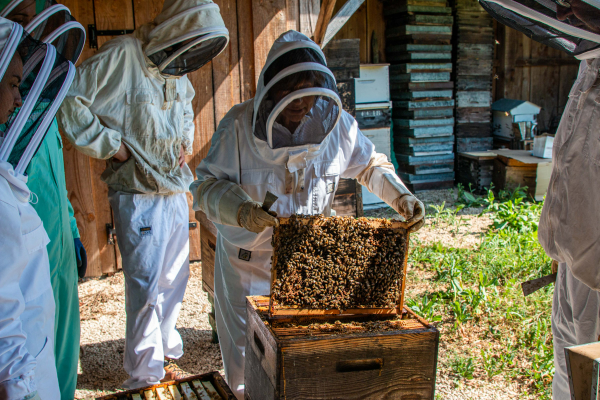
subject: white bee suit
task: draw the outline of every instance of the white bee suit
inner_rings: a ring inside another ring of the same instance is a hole
[[[0,399],[19,400],[37,390],[41,399],[59,399],[60,395],[54,359],[54,318],[55,306],[49,272],[48,254],[46,249],[49,239],[39,217],[29,202],[30,193],[24,181],[15,176],[11,165],[6,162],[0,162],[0,247],[2,255],[0,259],[0,344],[2,350],[0,357]]]
[[[555,374],[553,382],[553,399],[570,399],[570,394],[564,348],[570,346],[598,341],[600,332],[600,200],[600,146],[600,88],[598,77],[600,58],[582,61],[578,77],[570,93],[568,102],[555,138],[553,152],[553,169],[549,187],[540,221],[539,240],[549,256],[560,262],[553,299],[552,322],[555,362]]]
[[[194,177],[187,165],[179,166],[180,148],[189,156],[193,150],[194,128],[192,102],[194,90],[186,74],[199,68],[221,52],[228,44],[228,33],[216,4],[209,0],[166,0],[160,13],[153,22],[142,26],[131,35],[126,35],[107,42],[97,54],[82,63],[72,88],[58,115],[59,121],[67,137],[78,150],[94,158],[110,159],[101,179],[109,186],[109,200],[115,215],[117,238],[121,251],[125,281],[127,321],[124,366],[130,377],[122,386],[131,389],[155,384],[165,377],[164,358],[179,359],[183,354],[182,340],[175,327],[189,277],[189,208],[185,196]],[[122,143],[132,154],[123,164],[111,158],[119,149]]]
[[[26,185],[27,179],[24,173],[43,139],[74,77],[75,69],[72,63],[58,56],[54,47],[31,40],[24,35],[21,27],[0,17],[0,80],[17,51],[23,63],[23,80],[20,91],[24,92],[22,105],[10,117],[0,133],[0,358],[0,398],[10,400],[33,399],[52,400],[60,398],[60,394],[54,358],[54,337],[55,303],[50,277],[50,270],[47,247],[49,240],[41,220],[30,203],[30,198],[35,198]]]
[[[340,178],[356,178],[391,203],[399,194],[382,190],[380,176],[389,173],[401,184],[385,156],[375,152],[373,144],[361,133],[353,116],[341,110],[338,94],[324,87],[303,89],[289,95],[276,105],[271,107],[274,111],[262,116],[261,111],[267,90],[272,84],[264,84],[265,70],[279,57],[287,57],[288,52],[301,48],[307,49],[323,62],[306,62],[283,69],[273,80],[299,70],[312,70],[322,72],[329,80],[334,78],[327,68],[320,48],[304,35],[294,31],[289,31],[276,40],[269,54],[266,65],[261,74],[255,98],[233,107],[221,122],[213,137],[209,153],[196,170],[198,179],[190,188],[194,196],[194,210],[203,210],[218,229],[215,262],[215,302],[217,327],[227,381],[238,398],[243,398],[244,380],[246,312],[246,296],[268,294],[269,290],[272,248],[271,243],[272,227],[256,234],[231,223],[231,211],[236,215],[237,209],[228,211],[228,205],[224,200],[232,191],[261,203],[268,190],[279,197],[271,209],[281,217],[287,217],[293,214],[323,214],[329,217],[334,196]],[[276,113],[289,102],[286,98],[310,95],[320,96],[294,135],[304,132],[300,137],[309,144],[289,144],[294,139],[289,135],[278,135],[278,130],[286,129],[274,122]],[[310,131],[302,131],[302,126],[310,125]],[[264,125],[259,128],[261,117]],[[323,86],[332,87],[326,81]]]

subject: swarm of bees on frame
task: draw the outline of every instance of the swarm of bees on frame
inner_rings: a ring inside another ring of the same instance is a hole
[[[382,308],[394,307],[399,297],[402,282],[407,234],[405,229],[391,229],[392,223],[386,219],[370,220],[365,218],[312,216],[294,215],[285,223],[274,229],[273,244],[275,261],[274,272],[276,277],[272,289],[273,300],[280,306],[317,309]],[[377,221],[378,229],[371,226],[373,221]]]

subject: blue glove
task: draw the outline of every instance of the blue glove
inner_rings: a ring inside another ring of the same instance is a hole
[[[80,239],[78,238],[74,238],[75,253],[77,262],[78,276],[81,278],[85,277],[86,272],[87,268],[87,256],[86,251]]]

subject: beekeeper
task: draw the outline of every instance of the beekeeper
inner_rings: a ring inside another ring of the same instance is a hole
[[[552,326],[554,349],[555,373],[553,381],[553,399],[571,399],[564,348],[570,346],[598,341],[600,333],[600,239],[600,205],[599,199],[600,163],[600,88],[598,77],[600,61],[600,3],[595,0],[518,1],[512,0],[490,0],[481,3],[497,20],[523,32],[535,40],[564,51],[582,60],[577,80],[573,86],[554,141],[553,154],[553,170],[540,221],[538,237],[547,254],[559,262],[558,272],[553,299]]]
[[[218,229],[215,269],[215,302],[217,326],[227,381],[238,397],[243,398],[245,340],[246,296],[269,293],[272,226],[277,226],[277,219],[260,208],[267,190],[279,196],[272,210],[284,218],[294,214],[319,214],[330,215],[332,202],[340,178],[355,178],[411,222],[415,231],[423,224],[424,206],[406,188],[394,172],[394,168],[384,155],[375,152],[373,144],[361,133],[354,118],[342,109],[334,78],[318,45],[301,33],[289,30],[275,41],[259,78],[256,97],[232,108],[222,121],[213,137],[209,153],[196,170],[198,179],[190,188],[194,196],[194,209],[203,211]]]
[[[186,195],[193,177],[184,157],[192,153],[194,133],[192,102],[195,91],[185,74],[195,71],[221,52],[228,44],[228,33],[216,4],[206,0],[166,0],[161,13],[150,23],[142,26],[131,35],[122,36],[105,43],[97,54],[83,62],[77,71],[75,82],[58,115],[59,122],[68,138],[79,151],[91,157],[109,160],[101,179],[109,186],[109,198],[114,214],[118,242],[123,262],[126,286],[126,340],[124,367],[131,377],[122,385],[126,388],[137,388],[180,377],[182,372],[174,362],[183,355],[182,340],[175,327],[189,275],[189,210]]]
[[[42,222],[29,202],[35,202],[35,195],[28,189],[26,171],[53,119],[57,109],[67,92],[75,73],[74,65],[60,58],[53,46],[45,46],[23,38],[23,28],[19,25],[0,17],[0,121],[3,125],[0,134],[0,241],[0,356],[0,398],[10,400],[34,399],[53,400],[61,398],[54,357],[54,337],[55,303],[51,284],[48,254],[46,247],[49,240]],[[18,86],[27,96],[21,101]]]
[[[50,274],[56,307],[54,352],[62,400],[72,400],[75,395],[80,344],[80,330],[79,303],[77,285],[79,276],[84,277],[87,264],[87,259],[85,249],[81,241],[73,209],[68,199],[65,177],[62,140],[55,120],[26,172],[28,176],[27,186],[38,199],[32,204],[43,223],[50,240],[47,246],[50,263]],[[22,25],[32,37],[57,45],[57,52],[75,64],[85,44],[85,32],[80,24],[73,20],[67,7],[44,0],[0,0],[0,13],[9,19]]]

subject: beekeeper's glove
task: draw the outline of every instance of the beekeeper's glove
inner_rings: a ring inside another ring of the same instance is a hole
[[[41,398],[38,393],[37,391],[25,397],[24,400],[41,400]]]
[[[424,224],[424,219],[425,209],[423,203],[416,198],[405,186],[400,179],[395,173],[393,165],[389,162],[384,154],[377,153],[373,153],[368,165],[357,177],[358,182],[385,202],[405,218],[410,227],[408,232],[414,232],[420,229]]]
[[[242,204],[239,209],[238,216],[238,221],[240,226],[254,233],[259,233],[263,231],[268,227],[274,227],[279,225],[275,212],[267,212],[262,209],[262,204],[254,201],[249,201]]]
[[[384,189],[388,191],[397,192],[395,198],[390,206],[406,219],[406,222],[410,225],[409,232],[415,232],[421,228],[425,223],[424,216],[424,204],[419,200],[405,187],[390,175],[387,174],[383,176],[384,185],[389,185],[391,187]]]
[[[267,227],[278,226],[278,221],[274,212],[267,212],[261,209],[262,205],[251,198],[239,185],[227,180],[219,180],[211,178],[199,185],[194,196],[194,209],[203,211],[209,219],[217,223],[226,225],[242,227],[252,232],[257,233],[264,231]]]

